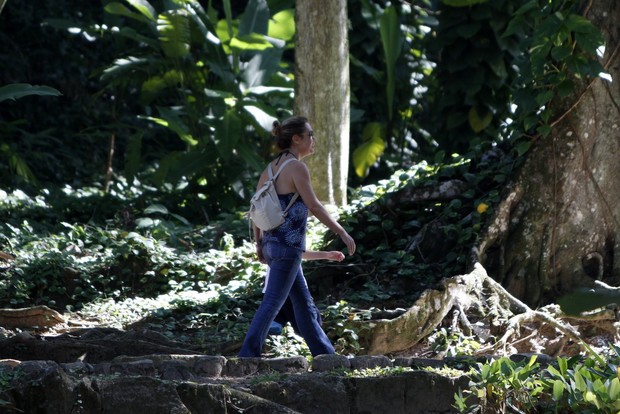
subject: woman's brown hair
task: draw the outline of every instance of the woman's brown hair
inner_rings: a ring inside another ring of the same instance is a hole
[[[303,135],[306,131],[306,123],[308,122],[307,118],[300,116],[294,116],[285,120],[281,123],[277,120],[273,122],[272,135],[277,139],[276,143],[279,149],[284,150],[291,148],[292,138],[295,135]]]

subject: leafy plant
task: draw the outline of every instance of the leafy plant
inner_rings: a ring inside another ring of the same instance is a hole
[[[471,355],[480,349],[480,343],[476,341],[473,337],[467,337],[458,331],[454,333],[451,329],[442,327],[428,337],[428,341],[433,351],[442,355],[443,356],[453,357],[463,355]]]
[[[269,349],[269,353],[277,357],[303,356],[311,360],[311,354],[309,349],[303,338],[297,335],[290,326],[285,326],[280,335],[274,335],[268,336],[266,341],[267,349]]]
[[[577,356],[570,358],[558,357],[555,363],[543,368],[536,361],[536,356],[518,363],[504,357],[484,364],[478,363],[468,375],[471,379],[468,389],[461,391],[455,395],[455,406],[461,412],[476,412],[480,410],[491,410],[495,412],[517,411],[522,412],[568,412],[591,413],[616,413],[620,408],[620,375],[618,371],[620,360],[620,347],[611,344],[607,355],[599,355],[590,349],[586,356]]]
[[[557,366],[550,366],[544,378],[544,382],[551,397],[550,405],[555,405],[556,409],[569,409],[574,412],[593,413],[616,413],[620,408],[620,375],[618,368],[620,361],[620,348],[611,343],[610,352],[605,358],[593,353],[583,360],[576,358],[557,358]]]
[[[431,109],[423,124],[438,141],[440,148],[446,151],[463,153],[473,146],[486,142],[497,142],[516,150],[520,155],[527,151],[534,137],[549,135],[553,118],[552,109],[562,106],[549,104],[572,94],[577,83],[584,79],[598,76],[602,68],[596,57],[596,49],[603,44],[602,34],[586,18],[579,15],[579,1],[537,1],[517,2],[510,0],[479,3],[475,1],[442,2],[439,8],[438,21],[434,36],[429,38],[427,51],[433,60],[441,56],[442,62],[432,74],[436,81],[430,89]]]
[[[326,332],[335,343],[334,347],[337,353],[344,354],[357,354],[361,349],[361,345],[359,342],[359,337],[357,331],[359,328],[356,322],[370,317],[370,312],[357,312],[345,301],[341,301],[328,307],[323,313],[323,319]]]
[[[0,87],[0,102],[9,99],[13,99],[13,100],[33,95],[48,96],[57,96],[61,95],[60,91],[47,86],[41,86],[26,84],[8,84]]]
[[[505,412],[509,411],[526,412],[536,406],[539,397],[543,392],[544,388],[541,381],[536,374],[539,372],[540,365],[536,362],[536,356],[532,356],[528,361],[515,362],[507,357],[503,357],[486,364],[479,363],[475,369],[469,374],[471,378],[469,389],[455,395],[455,407],[461,412]],[[473,404],[469,402],[470,397],[476,400]]]
[[[262,166],[262,159],[272,151],[267,138],[273,121],[289,111],[292,104],[293,81],[289,67],[282,59],[283,51],[291,45],[294,33],[293,14],[287,9],[271,15],[266,2],[255,0],[249,2],[239,19],[233,18],[229,0],[224,1],[224,19],[218,20],[217,10],[211,7],[204,9],[198,1],[175,1],[162,4],[130,1],[108,3],[104,9],[122,29],[99,25],[85,29],[94,36],[112,36],[127,45],[113,63],[102,72],[101,81],[112,93],[123,94],[129,84],[145,107],[145,113],[140,118],[165,129],[165,136],[176,136],[180,142],[159,158],[151,179],[159,185],[166,181],[176,183],[184,177],[188,178],[211,214],[215,214],[239,203],[246,195],[246,185]]]

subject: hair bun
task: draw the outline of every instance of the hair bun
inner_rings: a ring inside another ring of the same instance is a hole
[[[281,125],[279,121],[277,120],[273,122],[273,127],[271,132],[274,137],[279,137],[281,133]]]

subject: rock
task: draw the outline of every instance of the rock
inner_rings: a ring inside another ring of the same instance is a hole
[[[184,404],[177,392],[175,384],[157,379],[146,377],[117,377],[119,378],[99,379],[93,380],[93,388],[100,396],[101,407],[96,412],[120,414],[187,414],[192,413]]]
[[[322,355],[319,355],[313,358],[312,365],[312,370],[316,372],[332,371],[333,370],[342,368],[346,369],[350,368],[351,364],[350,359],[345,356],[341,355],[333,354],[326,354]]]
[[[380,367],[392,367],[392,361],[384,355],[374,355],[372,356],[368,355],[358,356],[351,359],[350,362],[351,369],[359,369],[357,370],[366,369],[370,369]]]
[[[394,360],[394,366],[408,367],[415,368],[422,368],[427,367],[440,368],[446,365],[445,361],[441,360],[427,358],[411,357],[399,357]]]
[[[346,381],[344,377],[323,373],[310,373],[302,375],[292,375],[277,383],[270,381],[255,384],[251,389],[254,394],[304,414],[347,414],[356,412],[363,413],[364,409],[354,410],[350,405]]]
[[[162,362],[159,368],[159,371],[162,379],[166,380],[175,381],[182,381],[191,380],[195,378],[195,376],[192,371],[188,366],[187,361],[173,360]]]
[[[110,373],[114,374],[116,373],[124,375],[146,376],[151,377],[156,376],[156,372],[154,364],[152,360],[148,359],[141,360],[132,362],[113,362],[110,367]]]
[[[449,378],[427,371],[412,371],[393,376],[383,377],[373,377],[351,378],[349,385],[349,396],[358,410],[362,410],[366,414],[398,413],[407,414],[452,413],[457,411],[453,407],[453,396],[459,387],[466,388],[468,380],[464,377],[457,379]]]
[[[219,377],[227,363],[227,359],[222,356],[199,356],[194,360],[194,364],[193,369],[196,375],[210,377]]]

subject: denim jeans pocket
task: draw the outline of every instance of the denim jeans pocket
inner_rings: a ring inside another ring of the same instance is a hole
[[[290,259],[292,258],[301,257],[302,252],[297,249],[290,247],[280,243],[274,242],[268,242],[263,245],[263,253],[267,262],[274,260]]]

